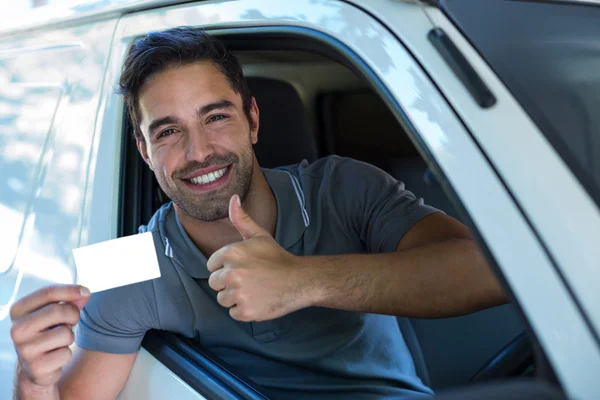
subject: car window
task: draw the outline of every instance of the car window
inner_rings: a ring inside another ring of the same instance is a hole
[[[37,169],[60,95],[62,90],[56,87],[39,87],[23,85],[11,78],[9,62],[0,60],[0,96],[0,193],[0,219],[4,225],[0,238],[3,244],[3,250],[0,254],[0,273],[4,272],[10,267],[17,248],[20,232],[23,225],[28,203],[33,193]],[[2,290],[3,295],[12,291]]]
[[[521,104],[596,202],[600,205],[600,113],[600,50],[598,46],[600,38],[600,7],[571,2],[490,0],[483,2],[475,0],[450,0],[445,3],[445,9],[459,26]],[[530,156],[535,162],[535,150]]]
[[[255,149],[260,165],[269,167],[293,164],[304,158],[322,157],[333,154],[353,158],[377,166],[405,184],[407,188],[430,204],[450,215],[458,217],[458,212],[431,171],[382,97],[371,87],[365,77],[326,57],[312,61],[317,56],[311,52],[272,51],[267,54],[244,47],[241,56],[249,85],[260,109],[260,139]],[[415,367],[420,378],[437,389],[466,382],[502,348],[523,332],[524,326],[513,305],[505,305],[490,312],[485,311],[464,319],[434,321],[399,319],[403,334],[410,338],[417,337],[412,331],[418,332],[419,342],[410,346],[410,351],[419,361]],[[158,207],[168,199],[161,191],[151,171],[142,164],[129,128],[124,137],[127,157],[124,163],[129,172],[122,188],[138,187],[140,192],[137,196],[129,189],[123,196],[124,234],[135,234],[138,225],[149,220]],[[188,377],[187,383],[201,392],[206,384],[190,375],[181,359],[163,357],[162,352],[166,346],[179,349],[185,343],[194,349],[188,354],[200,363],[207,348],[199,343],[190,343],[177,336],[153,332],[145,336],[144,348],[181,377]],[[248,376],[213,355],[211,359],[242,380],[249,382]],[[293,149],[278,142],[280,132],[286,132],[285,143],[294,142]],[[259,49],[264,45],[259,37],[252,42]],[[230,46],[241,46],[236,41],[225,37]],[[447,332],[443,339],[436,333],[442,330]],[[208,368],[211,364],[202,361],[202,368]],[[229,387],[230,383],[224,379],[221,386]],[[323,48],[304,39],[318,50]],[[457,344],[457,338],[463,338],[473,335]],[[443,360],[438,356],[442,352],[446,355]],[[317,154],[310,154],[314,145]],[[305,101],[305,105],[299,104],[301,97]],[[317,67],[320,74],[312,74]]]

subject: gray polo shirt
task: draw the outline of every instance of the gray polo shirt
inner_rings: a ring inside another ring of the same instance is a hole
[[[263,387],[266,394],[272,398],[295,399],[314,398],[379,399],[433,393],[417,377],[414,364],[395,317],[314,307],[301,310],[271,321],[246,323],[233,320],[226,309],[218,304],[215,292],[208,285],[207,259],[192,242],[181,225],[170,202],[160,208],[141,232],[152,231],[162,274],[160,278],[93,294],[82,313],[76,334],[76,343],[82,348],[111,353],[132,353],[138,350],[146,331],[153,329],[167,330],[195,339],[239,372]],[[423,217],[438,210],[425,205],[395,179],[376,167],[352,159],[331,156],[310,164],[306,163],[275,169],[262,169],[277,204],[276,242],[297,256],[393,252],[408,229]]]

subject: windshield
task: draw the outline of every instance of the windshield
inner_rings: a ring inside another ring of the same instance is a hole
[[[578,2],[489,0],[448,0],[444,2],[444,9],[463,31],[528,113],[598,205],[600,205],[600,7]]]

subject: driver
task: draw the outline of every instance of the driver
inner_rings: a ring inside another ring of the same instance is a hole
[[[145,333],[152,328],[170,331],[192,338],[261,387],[267,396],[286,399],[325,398],[368,399],[433,394],[420,380],[395,317],[439,318],[462,315],[506,302],[505,296],[465,226],[426,204],[385,172],[362,162],[335,156],[275,169],[261,169],[252,148],[259,139],[259,107],[249,91],[239,61],[218,40],[200,30],[183,27],[150,34],[133,44],[125,63],[119,84],[133,124],[138,150],[171,202],[162,206],[140,232],[152,232],[159,259],[161,278],[93,294],[79,286],[51,286],[21,299],[11,308],[12,336],[19,358],[16,389],[18,399],[113,399],[121,392]],[[77,324],[76,345],[69,348],[74,339],[71,327]]]

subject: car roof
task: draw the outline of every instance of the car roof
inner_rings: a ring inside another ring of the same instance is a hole
[[[0,29],[0,37],[23,33],[34,30],[61,27],[89,22],[100,19],[116,18],[122,15],[148,9],[174,5],[181,3],[189,3],[189,1],[181,0],[94,0],[90,1],[80,0],[74,0],[55,4],[51,3],[40,7],[22,9],[5,20]]]
[[[39,7],[24,9],[6,18],[0,29],[0,37],[12,36],[34,30],[74,25],[101,19],[117,18],[122,15],[148,9],[168,6],[185,3],[189,3],[189,0],[139,0],[135,1],[127,0],[73,0],[69,2],[54,4],[49,4]],[[580,3],[594,5],[600,5],[600,0],[546,0],[547,2],[566,3]],[[396,0],[414,3],[419,2],[435,6],[440,4],[442,0]],[[200,2],[204,0],[196,0]]]

